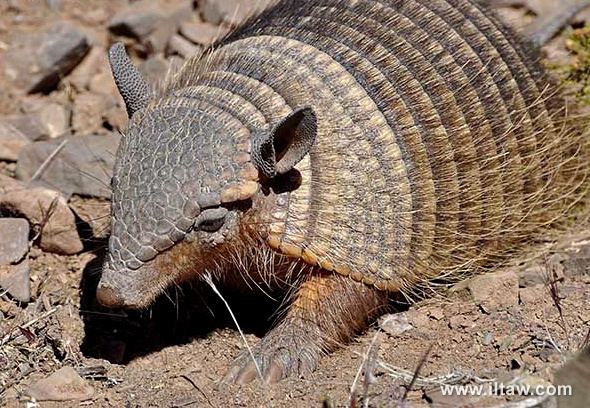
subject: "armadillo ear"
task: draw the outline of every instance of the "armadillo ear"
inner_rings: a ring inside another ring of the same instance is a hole
[[[114,79],[120,93],[125,103],[129,119],[136,112],[147,105],[152,96],[151,88],[131,61],[126,52],[125,47],[121,42],[117,42],[109,49],[109,61]]]
[[[317,117],[311,107],[304,107],[295,110],[269,131],[263,132],[253,138],[252,153],[252,161],[263,175],[269,178],[273,178],[277,175],[287,173],[309,153],[315,141],[317,133]]]

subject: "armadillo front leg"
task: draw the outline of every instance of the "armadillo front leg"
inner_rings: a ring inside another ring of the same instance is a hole
[[[368,325],[372,316],[381,311],[387,304],[386,294],[366,285],[358,283],[341,276],[319,272],[303,282],[297,291],[283,319],[253,349],[254,358],[264,381],[271,384],[291,375],[305,376],[314,370],[322,354],[334,349],[337,345],[347,341],[353,335]],[[258,372],[251,355],[245,351],[233,364],[225,380],[242,384],[250,382],[258,377]]]

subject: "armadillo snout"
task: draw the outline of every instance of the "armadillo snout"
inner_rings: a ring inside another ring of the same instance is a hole
[[[133,270],[107,259],[103,267],[101,279],[97,288],[96,297],[99,303],[105,307],[114,308],[142,308],[148,305],[153,301],[160,291],[156,289],[161,283],[161,276],[149,265],[145,265],[138,269]]]
[[[97,289],[96,296],[99,303],[103,306],[110,308],[117,308],[124,307],[125,303],[123,298],[119,292],[113,288],[101,282]]]
[[[99,303],[103,306],[110,308],[141,308],[152,300],[143,296],[142,293],[135,288],[129,286],[122,283],[121,279],[113,279],[111,274],[103,272],[103,276],[97,288],[96,297]]]

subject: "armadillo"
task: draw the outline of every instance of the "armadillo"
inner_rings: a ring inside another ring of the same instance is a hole
[[[265,11],[200,55],[188,60],[155,92],[142,78],[119,43],[109,50],[113,74],[131,119],[118,149],[112,183],[112,230],[97,295],[100,302],[109,307],[146,307],[171,284],[191,280],[206,279],[221,285],[267,286],[284,291],[286,298],[280,319],[251,351],[237,358],[225,379],[245,384],[259,376],[269,382],[314,371],[320,357],[362,330],[388,305],[391,294],[418,295],[454,278],[496,268],[549,230],[583,195],[588,158],[582,130],[566,121],[564,104],[538,60],[534,46],[529,47],[479,2],[468,0],[284,0]]]

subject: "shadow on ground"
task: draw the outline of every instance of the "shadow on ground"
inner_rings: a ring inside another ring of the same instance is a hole
[[[84,338],[80,349],[85,357],[106,359],[112,363],[125,364],[137,357],[152,353],[168,346],[184,344],[199,338],[205,338],[214,330],[228,327],[235,328],[227,309],[219,299],[206,284],[195,283],[171,289],[146,310],[113,310],[102,307],[96,300],[95,295],[100,273],[103,257],[99,255],[85,267],[80,286],[81,293],[80,312],[84,325]],[[250,296],[236,293],[220,288],[245,333],[251,333],[261,337],[270,327],[280,302],[272,300],[258,292]]]

